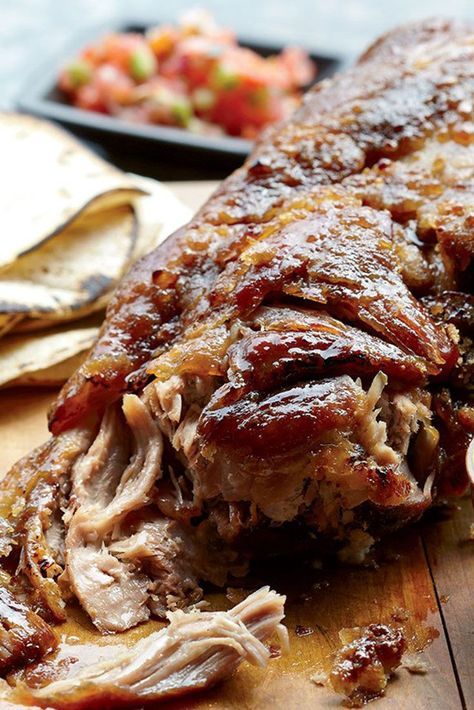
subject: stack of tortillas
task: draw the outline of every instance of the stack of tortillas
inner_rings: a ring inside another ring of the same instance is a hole
[[[156,181],[126,174],[108,164],[62,130],[52,124],[23,115],[0,113],[0,151],[5,179],[0,196],[0,386],[23,384],[61,384],[80,362],[96,337],[104,309],[116,284],[136,259],[156,246],[190,218],[190,211],[166,188]]]

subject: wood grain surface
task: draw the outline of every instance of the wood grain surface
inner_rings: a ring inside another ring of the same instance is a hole
[[[341,699],[326,688],[315,686],[310,677],[319,670],[328,668],[330,654],[339,646],[338,633],[341,628],[357,626],[380,621],[389,622],[402,613],[407,617],[406,625],[412,649],[425,647],[422,656],[429,666],[428,673],[421,675],[400,670],[389,684],[385,697],[377,700],[374,709],[447,710],[474,708],[474,608],[472,602],[472,589],[474,582],[474,543],[470,538],[472,507],[468,499],[430,515],[428,519],[384,541],[380,546],[376,564],[366,567],[341,566],[329,563],[317,570],[317,565],[304,567],[296,560],[289,560],[256,570],[250,584],[269,583],[288,597],[286,623],[290,633],[290,653],[272,661],[266,671],[244,665],[232,679],[205,694],[166,705],[174,709],[235,709],[262,710],[280,708],[285,710],[332,708],[340,707]],[[47,437],[46,411],[55,394],[52,390],[17,390],[0,392],[0,476],[16,460]],[[214,183],[194,184],[172,184],[177,194],[195,209],[214,187]],[[211,607],[225,608],[231,605],[223,594],[210,594]],[[84,618],[73,623],[82,627],[84,641],[91,641],[94,633]],[[134,643],[139,632],[132,632],[119,639]],[[67,638],[71,627],[58,628],[60,636]]]

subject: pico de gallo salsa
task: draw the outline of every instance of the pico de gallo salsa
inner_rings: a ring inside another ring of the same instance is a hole
[[[96,44],[85,47],[76,59],[63,69],[59,78],[59,87],[67,96],[71,103],[80,108],[112,115],[134,122],[174,126],[205,134],[225,134],[252,139],[267,125],[288,116],[300,101],[302,89],[314,80],[317,68],[306,52],[290,46],[277,55],[266,57],[239,45],[234,32],[219,27],[208,13],[201,11],[186,13],[177,25],[162,25],[149,30],[146,34],[122,33],[109,34]]]

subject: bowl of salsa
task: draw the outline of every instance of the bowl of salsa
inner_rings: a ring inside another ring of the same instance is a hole
[[[145,33],[133,32],[108,33],[97,41],[87,45],[60,72],[58,86],[70,103],[78,108],[117,117],[134,123],[171,126],[206,135],[226,135],[253,140],[264,127],[289,116],[300,101],[303,90],[316,79],[317,66],[305,50],[290,46],[273,55],[265,57],[248,47],[241,45],[233,31],[220,27],[206,11],[189,11],[175,24],[164,24],[148,29]]]
[[[183,153],[202,159],[204,152],[209,163],[222,159],[230,169],[249,153],[255,138],[268,126],[289,116],[301,101],[304,91],[314,82],[331,75],[341,64],[341,57],[321,55],[295,46],[271,46],[264,42],[237,37],[232,30],[220,27],[208,13],[201,11],[187,12],[178,22],[164,22],[153,26],[130,22],[113,29],[97,31],[90,40],[82,38],[69,47],[68,55],[35,73],[19,98],[19,109],[60,122],[80,135],[116,152],[176,158]]]

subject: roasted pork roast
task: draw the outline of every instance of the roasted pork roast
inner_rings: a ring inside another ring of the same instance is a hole
[[[97,341],[88,358],[63,389],[50,412],[51,440],[18,463],[1,483],[0,524],[5,588],[30,605],[35,657],[52,645],[40,623],[63,620],[66,600],[76,598],[101,632],[117,632],[200,601],[203,583],[220,586],[245,574],[253,558],[286,550],[332,550],[347,561],[363,560],[377,536],[419,518],[437,497],[463,493],[468,485],[465,457],[474,429],[472,392],[474,301],[474,24],[430,20],[393,31],[375,43],[351,70],[315,85],[291,120],[269,129],[242,167],[228,178],[188,225],[135,265],[116,292]],[[83,681],[97,693],[111,681],[132,692],[127,673],[104,669]],[[142,666],[137,666],[136,687],[154,687]],[[48,700],[63,696],[64,684],[41,692]],[[13,647],[6,661],[27,657]]]

